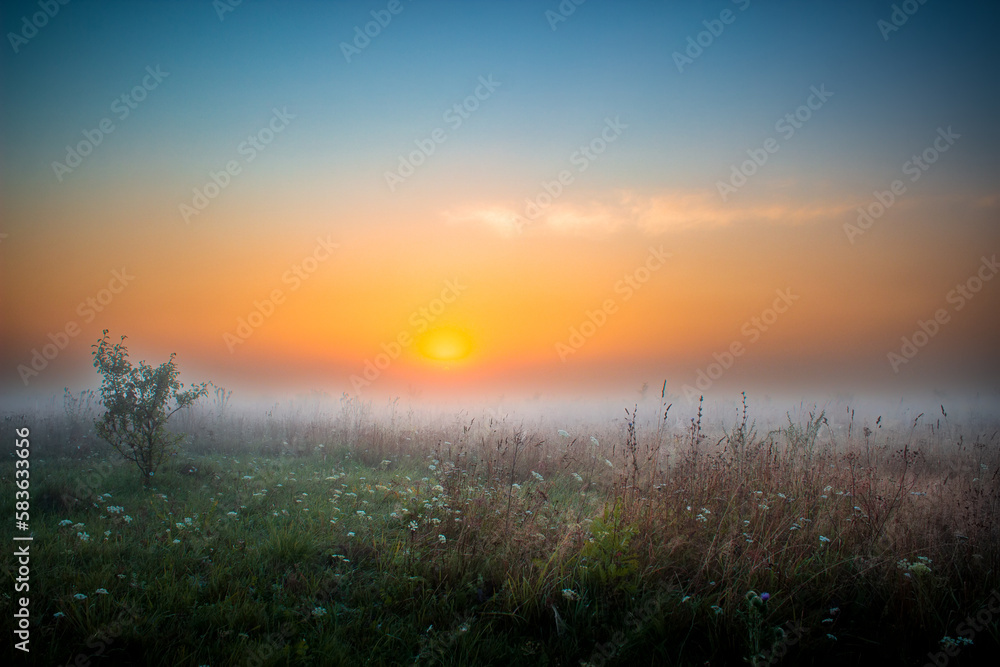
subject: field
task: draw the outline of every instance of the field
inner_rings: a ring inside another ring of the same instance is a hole
[[[984,664],[1000,645],[1000,483],[1000,423],[982,414],[934,405],[934,414],[861,415],[850,407],[795,406],[758,421],[751,399],[720,408],[651,402],[594,422],[469,412],[438,416],[344,398],[327,404],[305,400],[269,410],[232,409],[222,397],[177,416],[172,425],[188,439],[145,489],[136,469],[93,434],[94,395],[67,396],[65,410],[8,416],[5,433],[27,425],[31,431],[31,664],[259,665],[491,665]],[[14,455],[2,466],[4,516],[14,515]],[[4,578],[13,582],[17,565],[7,557]],[[4,607],[12,607],[13,584],[4,592]]]

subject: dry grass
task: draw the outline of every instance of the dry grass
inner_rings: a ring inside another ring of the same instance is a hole
[[[182,653],[200,664],[328,664],[441,662],[449,664],[686,664],[785,661],[789,664],[830,664],[863,655],[892,664],[922,664],[928,654],[954,647],[953,663],[975,664],[1000,638],[995,614],[964,644],[962,620],[980,611],[1000,583],[1000,443],[996,421],[917,417],[906,423],[855,420],[849,411],[832,423],[821,409],[759,429],[745,398],[731,423],[706,423],[702,408],[678,424],[676,406],[632,408],[617,422],[586,426],[483,416],[430,420],[394,409],[375,418],[370,404],[345,396],[334,414],[308,403],[255,418],[234,410],[192,413],[181,426],[194,435],[185,452],[169,465],[151,498],[117,464],[109,474],[90,472],[105,455],[70,418],[33,417],[38,464],[37,521],[51,531],[38,541],[51,573],[43,584],[45,611],[38,622],[55,661],[84,648],[91,633],[128,609],[136,637],[125,632],[108,650],[152,664],[176,664]],[[114,603],[84,608],[70,596],[95,581],[110,589],[117,580],[146,582],[117,588]],[[124,526],[92,497],[108,492],[140,521]],[[57,522],[83,522],[94,538],[110,526],[110,539],[83,542]],[[195,528],[173,528],[180,517],[192,517]]]

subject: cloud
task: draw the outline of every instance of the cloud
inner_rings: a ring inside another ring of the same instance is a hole
[[[458,211],[448,211],[444,215],[450,222],[487,224],[505,237],[544,230],[556,233],[609,233],[630,226],[649,234],[700,229],[712,229],[750,223],[771,223],[777,225],[795,225],[828,222],[854,210],[858,204],[854,202],[819,202],[799,203],[777,198],[764,202],[749,202],[736,205],[721,202],[715,190],[707,189],[699,191],[663,192],[650,195],[630,190],[618,191],[604,200],[596,199],[587,202],[555,201],[543,209],[520,209],[503,204],[472,205]]]

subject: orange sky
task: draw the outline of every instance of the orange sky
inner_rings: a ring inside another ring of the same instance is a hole
[[[390,208],[381,220],[360,212],[323,214],[324,201],[297,211],[309,221],[275,237],[273,212],[218,208],[210,224],[178,226],[168,213],[136,219],[135,210],[155,210],[141,199],[110,214],[99,201],[60,213],[58,197],[48,203],[48,218],[4,244],[27,249],[4,259],[8,276],[33,276],[6,294],[6,312],[29,315],[4,320],[5,363],[30,366],[31,351],[74,321],[82,333],[28,385],[49,389],[89,380],[88,347],[105,328],[128,335],[135,354],[158,360],[175,350],[188,380],[207,378],[228,386],[298,387],[372,394],[466,388],[476,392],[546,390],[589,392],[667,382],[677,392],[736,342],[746,348],[715,388],[789,381],[816,388],[854,385],[897,388],[929,377],[945,386],[985,375],[996,359],[989,333],[994,324],[999,292],[988,286],[944,327],[918,359],[895,373],[886,358],[896,342],[946,303],[947,291],[974,274],[992,234],[988,222],[996,205],[972,207],[963,202],[918,201],[850,243],[842,226],[850,203],[823,206],[797,218],[795,204],[776,204],[776,220],[759,215],[757,207],[723,210],[709,198],[629,195],[599,206],[601,221],[571,221],[582,202],[561,207],[561,225],[542,219],[517,234],[428,205],[399,220]],[[97,314],[77,307],[106,287],[116,268],[135,278]],[[433,339],[418,336],[434,329],[462,337],[457,359],[431,359]],[[780,289],[798,298],[770,324],[752,322],[774,304]],[[936,221],[943,212],[962,214],[967,233],[962,243]],[[965,362],[977,348],[986,365]],[[958,359],[957,365],[936,379],[936,372]],[[240,321],[252,316],[255,326],[239,329]],[[638,216],[628,208],[644,201]],[[268,304],[278,290],[280,303]]]

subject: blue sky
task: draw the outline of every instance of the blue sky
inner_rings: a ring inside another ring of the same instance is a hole
[[[962,178],[986,182],[982,168],[996,169],[997,130],[990,111],[998,106],[987,63],[997,63],[998,47],[992,35],[997,10],[986,4],[928,2],[885,42],[875,22],[892,14],[888,3],[751,2],[744,12],[734,3],[613,3],[588,0],[553,31],[543,13],[558,3],[456,3],[408,2],[364,51],[347,63],[338,48],[380,3],[305,3],[242,3],[220,21],[210,2],[68,4],[16,55],[8,47],[2,61],[6,89],[4,146],[17,157],[20,177],[47,169],[53,153],[106,113],[110,101],[140,78],[145,66],[159,64],[171,75],[153,104],[144,105],[142,127],[121,126],[128,138],[105,152],[156,151],[151,162],[203,169],[274,106],[287,106],[299,114],[298,142],[288,154],[337,173],[347,162],[360,174],[380,171],[412,138],[440,124],[441,111],[469,93],[478,76],[491,73],[503,84],[502,92],[467,128],[462,159],[489,173],[482,157],[521,162],[543,172],[605,115],[620,115],[631,123],[632,145],[608,171],[621,182],[700,184],[772,131],[774,120],[801,103],[811,85],[826,84],[835,100],[816,120],[822,129],[803,133],[786,148],[792,154],[824,153],[822,164],[777,165],[774,176],[804,168],[822,169],[849,182],[893,166],[939,124],[953,124],[977,139],[964,150],[969,167]],[[695,62],[679,74],[670,56],[727,8],[736,17]],[[3,11],[6,31],[37,5],[7,2]]]

